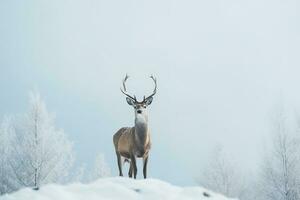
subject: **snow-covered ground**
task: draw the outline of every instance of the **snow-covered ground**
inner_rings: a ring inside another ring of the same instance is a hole
[[[47,185],[43,187],[38,191],[27,188],[9,195],[0,196],[0,200],[116,200],[120,199],[124,200],[136,200],[140,199],[151,200],[182,200],[180,199],[189,200],[228,200],[230,199],[200,187],[181,187],[175,186],[157,179],[135,180],[127,178],[121,178],[108,178],[100,179],[90,184],[82,184],[78,183],[66,185],[65,186],[52,184],[53,185]]]

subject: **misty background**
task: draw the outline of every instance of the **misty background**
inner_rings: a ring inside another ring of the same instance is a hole
[[[122,126],[133,126],[134,118],[133,109],[128,105],[119,88],[126,73],[130,75],[128,82],[128,90],[139,98],[152,92],[153,84],[149,77],[152,73],[158,79],[158,92],[148,110],[153,143],[149,163],[149,176],[166,180],[179,185],[187,185],[196,184],[194,179],[208,160],[211,152],[216,145],[220,145],[244,168],[251,171],[258,167],[264,147],[268,143],[270,110],[279,102],[283,102],[296,111],[300,107],[299,80],[300,48],[299,1],[255,0],[250,2],[233,0],[225,1],[218,0],[208,1],[115,1],[18,1],[0,1],[0,116],[25,112],[27,108],[29,91],[38,90],[47,104],[49,111],[56,113],[57,126],[63,129],[73,142],[77,157],[76,164],[92,163],[99,152],[103,152],[112,170],[112,175],[117,175],[117,165],[111,136]]]

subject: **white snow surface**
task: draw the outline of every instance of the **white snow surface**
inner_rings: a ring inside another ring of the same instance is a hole
[[[89,184],[76,183],[65,185],[50,184],[42,187],[37,191],[27,188],[21,190],[11,194],[5,195],[0,197],[0,200],[118,200],[120,199],[131,200],[182,200],[180,199],[189,200],[228,200],[230,199],[200,187],[183,187],[175,186],[163,181],[155,179],[137,180],[119,177],[114,178],[103,178]],[[204,194],[208,194],[210,197],[205,196]]]

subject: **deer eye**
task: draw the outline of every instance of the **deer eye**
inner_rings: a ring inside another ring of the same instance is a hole
[[[143,105],[143,108],[146,108],[146,105]]]

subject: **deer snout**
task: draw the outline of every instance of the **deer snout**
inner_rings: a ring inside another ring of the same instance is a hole
[[[142,110],[137,110],[137,113],[140,114],[142,113]]]

